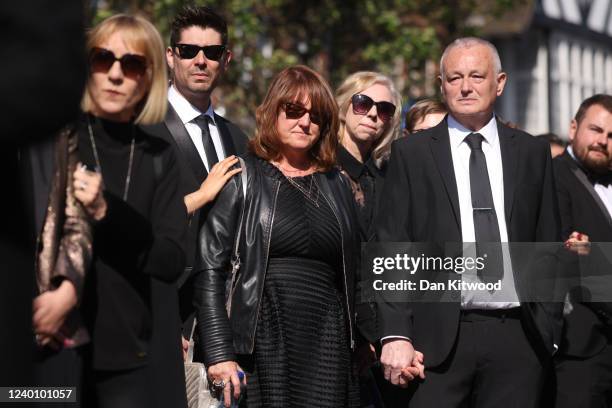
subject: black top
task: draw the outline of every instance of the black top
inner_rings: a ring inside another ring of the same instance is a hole
[[[384,179],[384,171],[376,167],[371,156],[363,163],[358,160],[342,146],[339,146],[337,152],[337,160],[343,174],[348,177],[358,213],[362,241],[368,242],[373,240],[375,235],[375,227],[374,223],[376,211],[383,187]],[[370,342],[375,342],[378,338],[377,317],[376,304],[374,298],[374,293],[371,289],[371,280],[361,279],[357,284],[356,310],[359,333]]]
[[[341,250],[341,239],[338,223],[323,196],[313,174],[302,177],[292,177],[291,182],[273,165],[263,160],[263,170],[266,175],[280,181],[280,187],[273,224],[269,257],[274,258],[281,257],[299,257],[311,259],[327,263],[333,268],[337,269],[342,267]]]
[[[366,241],[371,241],[374,229],[373,221],[374,221],[377,204],[383,186],[384,176],[384,171],[376,167],[372,158],[370,157],[363,163],[358,160],[342,146],[338,146],[337,161],[343,173],[349,177],[353,194],[359,212],[361,227]]]
[[[86,120],[90,120],[100,162],[105,189],[104,194],[108,207],[106,217],[94,226],[94,263],[86,284],[84,306],[87,322],[93,339],[93,365],[95,369],[119,370],[131,368],[146,364],[155,319],[151,311],[151,304],[156,301],[156,281],[171,283],[177,279],[184,266],[183,242],[186,229],[187,216],[182,197],[176,188],[179,170],[173,151],[167,142],[151,136],[132,124],[115,123],[86,116],[78,123],[80,159],[91,168],[97,167]],[[133,164],[127,202],[122,199],[126,181],[132,136],[135,140]]]

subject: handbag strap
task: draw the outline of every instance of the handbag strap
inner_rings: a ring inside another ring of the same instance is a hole
[[[231,273],[232,273],[229,290],[229,295],[226,299],[226,309],[228,317],[231,316],[231,304],[233,296],[234,288],[241,262],[240,260],[239,247],[239,243],[244,221],[244,216],[246,204],[247,184],[248,181],[246,164],[242,158],[238,157],[242,168],[241,175],[243,198],[241,209],[241,215],[240,215],[238,228],[236,232],[231,262],[232,268]]]
[[[241,212],[238,229],[236,235],[234,245],[234,252],[233,250],[234,259],[239,259],[239,241],[242,229],[243,223],[244,214],[246,205],[247,183],[247,172],[246,165],[243,158],[238,157],[242,168],[241,175],[242,186],[243,198],[243,202],[241,208]]]
[[[193,361],[194,346],[194,342],[193,337],[197,323],[197,318],[194,316],[193,322],[188,342],[189,343],[188,347],[186,363],[192,363]]]

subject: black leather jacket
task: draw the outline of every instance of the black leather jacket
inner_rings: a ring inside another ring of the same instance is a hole
[[[239,249],[241,263],[232,299],[231,315],[228,319],[225,304],[226,282],[231,272],[230,263],[243,200],[241,175],[234,176],[221,191],[208,215],[200,233],[198,269],[195,279],[195,293],[194,300],[197,311],[200,345],[206,366],[224,361],[236,360],[236,354],[251,354],[254,348],[255,332],[268,262],[269,247],[280,181],[264,175],[263,169],[264,161],[252,155],[246,155],[245,160],[248,175],[246,205]],[[326,173],[317,173],[315,177],[323,196],[329,203],[340,225],[342,239],[344,287],[342,291],[348,316],[351,349],[355,346],[354,291],[359,253],[359,235],[353,198],[347,181],[336,169]]]

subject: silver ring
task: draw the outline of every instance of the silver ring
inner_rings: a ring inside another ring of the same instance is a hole
[[[213,387],[214,387],[218,389],[223,389],[225,386],[225,381],[223,380],[218,381],[220,382],[214,381],[212,383]]]

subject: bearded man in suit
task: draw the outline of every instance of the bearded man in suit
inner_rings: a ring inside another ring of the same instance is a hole
[[[570,125],[569,134],[570,144],[564,153],[553,161],[554,165],[561,220],[562,238],[570,245],[586,245],[590,243],[606,243],[601,246],[594,244],[579,263],[588,283],[588,274],[610,273],[610,261],[599,262],[612,241],[612,117],[612,95],[597,94],[583,101]],[[570,290],[561,350],[556,359],[557,392],[556,407],[579,407],[612,406],[612,302],[596,302],[580,301]],[[586,287],[591,290],[595,289],[593,284],[586,283]]]

